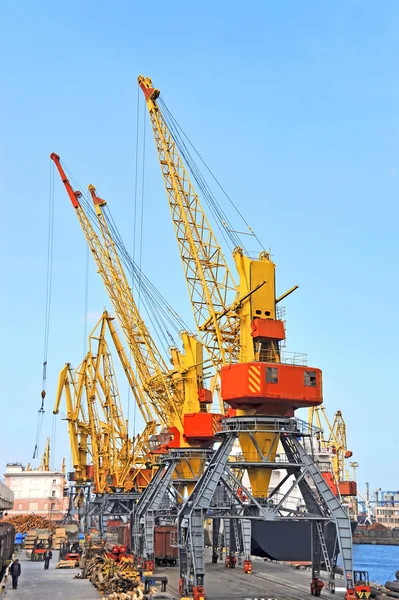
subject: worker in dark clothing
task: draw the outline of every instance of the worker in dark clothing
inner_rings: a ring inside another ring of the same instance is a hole
[[[21,574],[21,566],[18,559],[15,559],[11,565],[9,569],[9,572],[12,578],[12,583],[13,589],[17,589],[18,585],[18,579]]]
[[[47,570],[49,569],[50,560],[52,559],[52,552],[50,548],[47,548],[47,549],[44,555],[44,569]]]

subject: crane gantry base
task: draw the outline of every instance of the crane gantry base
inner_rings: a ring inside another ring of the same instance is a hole
[[[187,469],[179,469],[182,465],[189,467],[192,461],[205,465],[213,454],[213,449],[203,449],[183,448],[171,450],[160,461],[158,469],[149,484],[142,493],[138,502],[134,507],[132,535],[132,546],[135,557],[144,565],[148,571],[152,571],[154,567],[155,556],[154,539],[154,534],[156,519],[162,516],[163,521],[169,521],[172,525],[176,520],[180,507],[184,501],[186,486],[196,484],[199,475],[192,469],[189,478],[179,477],[179,471],[187,472]]]
[[[113,516],[125,516],[131,519],[135,505],[141,496],[140,492],[132,491],[128,492],[117,492],[98,494],[91,499],[87,506],[85,517],[85,533],[89,533],[91,522],[93,518],[98,518],[99,533],[101,537],[105,537],[107,523],[108,519]]]
[[[340,551],[348,589],[352,589],[353,575],[352,548],[352,534],[349,516],[339,500],[329,488],[312,458],[312,439],[315,432],[306,423],[294,418],[266,417],[231,417],[223,421],[220,434],[223,440],[194,489],[191,495],[184,503],[179,513],[178,520],[180,571],[180,590],[181,596],[194,598],[204,594],[205,566],[204,545],[204,519],[209,518],[230,522],[229,530],[233,529],[236,539],[236,552],[242,546],[244,550],[244,562],[249,570],[251,520],[266,520],[283,521],[300,519],[310,521],[312,532],[312,582],[319,578],[321,563],[324,562],[328,572],[330,590],[334,591],[334,580],[336,564],[336,554]],[[261,431],[274,432],[283,450],[273,459],[261,454],[260,447],[250,461],[232,456],[231,452],[234,442],[240,434],[245,433],[255,440]],[[255,465],[267,469],[286,469],[287,475],[273,490],[262,498],[256,497],[242,485],[241,474]],[[336,545],[333,556],[329,555],[323,530],[328,522],[334,522],[336,533]],[[295,488],[299,489],[307,510],[287,508],[285,502]],[[290,482],[288,491],[281,493],[281,488],[284,482]],[[215,547],[213,555],[218,556]]]
[[[72,522],[78,523],[82,534],[86,529],[86,514],[87,508],[90,502],[91,490],[91,483],[84,483],[78,484],[74,482],[70,482],[68,493],[68,508],[61,522],[63,524],[68,524]]]

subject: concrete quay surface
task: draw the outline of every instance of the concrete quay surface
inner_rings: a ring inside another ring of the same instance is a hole
[[[84,580],[72,579],[76,574],[80,572],[79,568],[73,569],[54,569],[58,559],[58,552],[53,551],[53,557],[48,570],[44,570],[44,562],[32,562],[25,555],[25,550],[18,555],[21,565],[21,575],[18,582],[18,587],[15,591],[12,588],[11,576],[6,583],[6,600],[54,600],[58,599],[67,600],[99,600],[100,595],[88,579]],[[0,595],[1,600],[3,600],[3,596]]]
[[[298,600],[309,600],[314,597],[310,595],[310,570],[299,570],[287,565],[265,562],[263,560],[253,559],[253,571],[251,575],[244,574],[242,566],[237,565],[235,569],[226,568],[222,562],[213,565],[209,560],[206,565],[205,588],[205,600],[251,600],[255,599]],[[166,574],[169,580],[168,587],[169,593],[179,599],[178,590],[179,573],[178,568],[163,569],[162,574]],[[337,577],[335,597],[325,587],[320,598],[344,598],[345,592],[342,579]]]
[[[296,570],[289,566],[253,559],[253,571],[251,575],[244,574],[242,566],[237,565],[235,569],[227,569],[222,562],[214,564],[207,560],[205,583],[205,600],[234,600],[273,599],[280,600],[309,600],[313,598],[310,593],[310,570]],[[100,594],[88,580],[73,579],[75,574],[80,573],[79,569],[55,569],[58,553],[54,551],[49,570],[44,571],[44,563],[27,560],[24,551],[19,555],[22,571],[17,590],[12,589],[11,577],[6,584],[6,600],[61,600],[100,600]],[[156,574],[168,576],[168,584],[167,591],[177,600],[181,597],[178,593],[179,571],[178,567],[172,568],[156,568]],[[342,580],[338,578],[335,598],[344,598]],[[325,588],[320,598],[334,598]],[[0,592],[0,600],[4,597]]]

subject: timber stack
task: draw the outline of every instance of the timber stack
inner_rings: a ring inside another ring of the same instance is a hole
[[[396,581],[388,581],[383,585],[371,585],[371,597],[378,600],[387,599],[399,599],[399,570],[396,573]]]
[[[27,533],[31,530],[46,530],[52,533],[56,528],[56,523],[38,515],[31,514],[29,515],[17,515],[8,517],[0,522],[1,523],[9,524],[14,526],[17,533]]]
[[[82,572],[74,578],[88,578],[100,593],[102,595],[107,595],[108,600],[143,600],[159,598],[158,594],[162,591],[152,582],[141,583],[141,573],[131,556],[124,556],[115,559],[105,547],[101,548],[96,548],[97,554],[88,559],[89,547],[86,547],[81,559]],[[165,598],[171,597],[162,592],[162,597]],[[167,580],[164,576],[162,579]]]

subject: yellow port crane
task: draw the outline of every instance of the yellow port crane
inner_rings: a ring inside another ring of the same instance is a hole
[[[154,87],[150,78],[139,76],[138,82],[144,94],[149,115],[183,268],[188,288],[197,330],[216,368],[230,368],[230,382],[222,391],[224,402],[231,395],[230,406],[242,415],[267,414],[276,414],[276,407],[266,401],[240,402],[242,381],[249,382],[249,393],[255,395],[261,390],[262,378],[267,376],[261,372],[260,362],[268,363],[267,372],[272,383],[274,375],[269,363],[281,363],[280,342],[285,339],[284,324],[277,313],[277,304],[298,287],[295,286],[278,298],[275,292],[275,265],[266,251],[262,251],[257,259],[250,258],[241,247],[236,246],[233,255],[238,275],[238,283],[236,283],[181,157],[175,138],[166,121],[167,109],[161,110],[158,100],[161,92]],[[239,436],[240,444],[245,458],[249,460],[255,455],[254,445],[258,447],[263,455],[274,461],[279,437],[272,433],[261,432],[250,436],[244,433]],[[253,467],[248,472],[254,496],[267,496],[271,470]]]
[[[66,419],[68,423],[68,430],[72,459],[72,463],[74,470],[74,479],[78,487],[79,486],[85,485],[88,479],[87,465],[88,453],[88,438],[90,433],[89,426],[82,407],[82,403],[84,388],[84,384],[83,377],[79,375],[86,371],[87,356],[85,358],[74,373],[70,364],[66,363],[59,375],[57,390],[53,414],[59,414],[59,410],[61,402],[62,396],[65,395],[66,412]]]
[[[180,575],[179,590],[182,597],[204,598],[205,559],[203,549],[202,524],[225,469],[234,439],[238,437],[243,457],[241,467],[247,471],[250,482],[247,510],[256,514],[268,498],[268,511],[278,514],[289,491],[274,506],[274,498],[282,483],[293,474],[295,479],[292,489],[296,486],[300,489],[311,518],[316,518],[318,531],[312,529],[322,548],[326,547],[321,515],[328,514],[334,521],[346,576],[347,598],[354,598],[351,525],[348,516],[306,451],[295,431],[289,432],[290,428],[303,429],[305,438],[311,435],[307,427],[294,418],[296,409],[320,405],[322,401],[322,374],[320,369],[307,366],[303,355],[282,355],[281,346],[285,339],[285,326],[278,303],[294,291],[296,285],[277,298],[275,284],[275,266],[268,252],[262,249],[257,259],[252,258],[241,241],[241,233],[247,233],[259,242],[249,226],[245,232],[237,231],[229,222],[190,154],[189,141],[173,117],[150,78],[139,76],[138,82],[143,92],[150,117],[160,165],[197,329],[220,376],[222,399],[236,413],[224,420],[221,430],[222,443],[198,483],[191,498],[184,504],[178,518],[180,538]],[[185,167],[189,168],[213,216],[230,244],[238,277],[236,284]],[[270,476],[276,464],[276,453],[279,441],[289,461],[308,466],[287,471],[286,477],[269,493]],[[245,550],[244,572],[251,573],[251,531],[257,520],[247,524],[243,518],[241,527]],[[311,593],[320,596],[320,556],[313,552]],[[305,476],[308,472],[317,489],[317,496],[313,493]],[[330,587],[334,588],[335,563],[329,569]],[[226,566],[233,565],[230,553],[226,558]],[[271,517],[265,514],[265,522]]]
[[[354,479],[350,480],[348,469],[347,462],[353,455],[352,451],[348,449],[345,420],[341,411],[336,411],[332,425],[327,415],[324,406],[312,407],[308,409],[308,422],[310,426],[316,426],[321,432],[319,441],[321,449],[325,450],[329,455],[331,459],[334,477],[340,493],[343,496],[356,496],[356,483]]]
[[[137,402],[146,424],[143,433],[131,439],[128,434],[128,423],[124,418],[112,360],[106,339],[106,330],[110,333],[133,392],[140,398],[142,392],[135,387],[134,375],[110,316],[105,310],[89,337],[89,349],[85,358],[73,374],[68,363],[61,372],[54,413],[58,414],[62,394],[65,393],[70,440],[76,485],[83,485],[92,480],[94,492],[99,493],[119,489],[127,491],[135,487],[139,489],[146,486],[151,476],[151,471],[146,466],[150,456],[149,440],[156,432],[156,422],[152,420],[141,402]],[[87,456],[91,455],[91,464],[87,465]]]
[[[42,457],[40,465],[39,470],[44,471],[50,471],[50,438],[47,438],[46,443],[45,450]]]
[[[146,330],[141,327],[141,322],[133,330],[133,324],[126,314],[125,308],[119,295],[118,283],[113,280],[112,264],[107,250],[103,245],[79,200],[82,196],[81,192],[73,189],[60,162],[59,156],[54,153],[50,155],[58,170],[88,244],[110,299],[123,329],[135,362],[147,370],[147,356],[144,360],[139,352],[148,352],[150,356],[154,356],[154,352],[151,346],[151,339]],[[146,399],[147,409],[151,414],[156,415],[156,421],[161,424],[167,424],[170,420],[170,415],[176,411],[172,402],[169,406],[161,397],[157,403],[156,393],[151,390],[143,395],[140,401]],[[152,374],[147,378],[163,379],[162,374]],[[138,390],[139,386],[135,384],[134,389]],[[157,368],[156,361],[154,367],[155,373]]]
[[[172,448],[186,449],[207,448],[212,445],[217,425],[217,416],[210,413],[208,408],[212,401],[211,394],[204,386],[204,362],[202,354],[202,345],[193,335],[186,332],[181,333],[183,353],[175,347],[171,349],[172,369],[168,367],[138,310],[107,221],[103,212],[106,202],[97,196],[94,186],[89,187],[102,240],[98,236],[81,203],[82,193],[73,189],[60,162],[59,156],[53,153],[51,157],[57,168],[73,206],[94,258],[96,264],[123,331],[136,366],[140,385],[157,419],[164,427],[161,435],[157,436],[158,451],[167,451]],[[177,462],[176,473],[177,479],[195,482],[205,463],[203,458],[191,458]]]
[[[156,434],[157,424],[151,415],[145,402],[144,395],[136,380],[134,373],[113,322],[113,318],[105,310],[97,328],[101,331],[90,336],[90,350],[91,356],[102,357],[102,362],[105,366],[103,378],[100,369],[95,370],[103,396],[102,404],[105,421],[112,435],[113,453],[108,452],[107,456],[113,457],[113,461],[110,471],[113,475],[111,482],[112,489],[121,488],[127,491],[135,487],[140,490],[147,485],[151,477],[151,469],[147,468],[147,464],[150,460],[150,439]],[[112,360],[105,338],[106,329],[109,331],[122,366],[145,423],[145,428],[141,434],[136,434],[134,438],[130,438],[128,432],[128,422],[124,419],[122,405],[115,381]],[[94,341],[97,346],[93,348]]]

